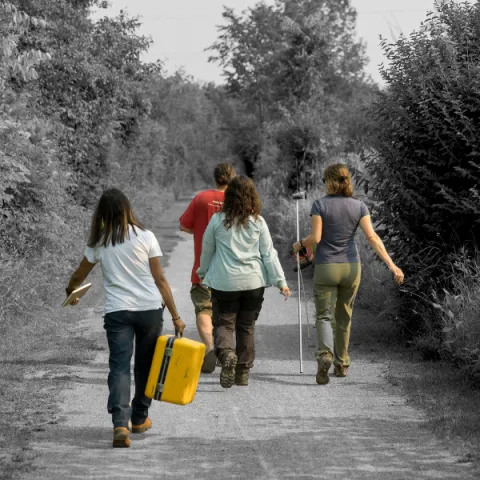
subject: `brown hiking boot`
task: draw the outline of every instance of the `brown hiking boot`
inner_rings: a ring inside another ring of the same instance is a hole
[[[317,357],[318,368],[316,376],[316,380],[317,384],[325,385],[329,383],[329,377],[328,372],[332,364],[333,358],[330,353],[323,353],[318,359]]]
[[[235,385],[242,386],[248,386],[249,369],[245,369],[245,370],[236,371],[235,374]]]
[[[335,365],[335,376],[338,377],[346,377],[347,375],[347,369],[348,367],[341,365]]]
[[[143,433],[152,427],[152,423],[149,417],[147,417],[147,418],[143,424],[139,424],[139,425],[132,424],[132,433],[136,434],[141,433]]]
[[[128,428],[124,427],[116,427],[115,429],[114,427],[113,447],[118,448],[128,448],[130,445],[129,432]]]
[[[237,357],[233,351],[229,350],[221,354],[221,362],[220,385],[224,388],[230,388],[233,386],[235,379],[235,369],[237,362]]]

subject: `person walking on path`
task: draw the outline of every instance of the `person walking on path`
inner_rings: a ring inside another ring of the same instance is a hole
[[[169,284],[163,272],[160,260],[162,252],[154,234],[148,230],[136,219],[126,196],[119,189],[109,189],[103,193],[93,215],[90,235],[83,259],[71,278],[66,289],[67,296],[82,284],[97,263],[101,264],[105,291],[104,322],[109,348],[109,371],[108,380],[109,394],[107,408],[111,415],[114,428],[113,447],[130,447],[129,421],[132,425],[132,433],[142,433],[150,428],[152,424],[148,416],[151,400],[144,395],[147,380],[157,339],[162,330],[164,305],[168,308],[176,331],[181,334],[186,326],[177,311]],[[135,339],[135,394],[132,401],[130,395],[130,365]],[[72,304],[79,303],[77,298]]]
[[[202,250],[202,241],[205,230],[213,214],[220,211],[223,205],[224,193],[228,183],[236,174],[234,167],[228,163],[219,163],[213,171],[216,188],[200,192],[193,199],[183,214],[180,219],[180,230],[193,235],[194,239],[194,263],[191,278],[192,285],[190,295],[195,309],[197,329],[202,340],[206,347],[205,357],[202,367],[202,373],[212,373],[215,369],[217,359],[214,352],[213,343],[212,304],[210,288],[202,284],[196,272],[200,264],[200,257]]]
[[[288,297],[290,292],[266,223],[260,215],[260,200],[252,180],[245,176],[237,176],[231,180],[226,190],[224,203],[222,211],[213,215],[204,234],[199,267],[197,273],[204,285],[211,288],[213,304],[213,323],[215,330],[215,352],[221,363],[220,385],[229,389],[233,384],[247,386],[249,371],[253,366],[255,354],[254,341],[254,328],[262,307],[265,287],[272,285],[278,287],[283,295]],[[234,350],[233,337],[234,331],[236,336],[236,347]]]
[[[307,237],[293,244],[294,253],[303,248],[317,246],[315,254],[314,291],[318,345],[316,355],[318,366],[316,380],[317,384],[327,384],[329,380],[328,372],[333,362],[335,366],[335,376],[345,378],[351,362],[348,351],[352,313],[355,298],[359,287],[361,275],[361,264],[355,238],[358,225],[364,233],[369,243],[392,272],[397,283],[402,283],[404,279],[403,271],[396,266],[388,254],[381,240],[374,230],[368,208],[364,202],[353,198],[353,189],[351,177],[347,166],[339,163],[326,167],[323,180],[327,191],[327,196],[313,202],[311,211],[312,221],[311,231]],[[335,321],[336,326],[333,333],[331,324]]]

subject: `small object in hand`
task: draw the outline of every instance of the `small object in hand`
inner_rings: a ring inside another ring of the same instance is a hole
[[[92,284],[88,282],[88,284],[82,286],[72,291],[65,301],[63,302],[62,307],[65,307],[69,305],[75,305],[77,304],[79,299],[84,296],[84,294],[88,291]]]
[[[290,294],[291,293],[289,289],[288,289],[285,291],[280,290],[279,293],[283,295],[284,295],[285,299],[286,302]]]
[[[313,264],[315,256],[313,250],[309,247],[304,247],[300,249],[298,253],[299,257],[300,269],[302,270],[308,266],[312,264]],[[296,272],[298,268],[296,260],[297,254],[293,252],[293,256],[295,260],[294,271]]]

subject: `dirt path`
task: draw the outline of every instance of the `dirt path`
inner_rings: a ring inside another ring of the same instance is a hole
[[[299,374],[297,305],[295,296],[284,302],[276,290],[268,289],[256,333],[257,355],[249,386],[223,390],[219,384],[219,370],[211,375],[202,375],[194,404],[183,407],[155,402],[150,412],[154,427],[146,434],[133,437],[131,449],[111,449],[112,424],[106,410],[107,392],[108,354],[101,316],[101,295],[78,327],[76,333],[93,341],[99,350],[91,365],[70,369],[61,395],[62,415],[59,423],[35,435],[32,447],[36,457],[33,470],[21,478],[30,479],[157,479],[161,478],[196,479],[281,479],[285,478],[354,479],[477,479],[471,465],[462,463],[450,453],[423,427],[425,420],[385,379],[386,366],[352,350],[352,366],[346,379],[333,378],[328,386],[317,386],[314,378],[316,367],[311,346],[316,330],[311,330],[312,341],[304,337],[304,374]],[[188,326],[187,335],[198,340],[189,294],[189,281],[192,258],[191,238],[177,231],[177,219],[189,201],[185,198],[171,207],[170,219],[154,230],[170,260],[166,272],[180,311]],[[369,313],[358,308],[353,321],[359,322]],[[170,318],[166,313],[165,332],[171,333]],[[309,305],[311,318],[314,306]]]

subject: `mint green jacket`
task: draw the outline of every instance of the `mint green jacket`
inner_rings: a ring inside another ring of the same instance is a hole
[[[217,290],[230,291],[250,290],[272,285],[281,288],[287,286],[285,276],[282,268],[267,225],[261,215],[255,223],[254,217],[250,217],[248,228],[234,226],[227,230],[223,224],[225,213],[216,213],[211,218],[203,237],[200,265],[196,272],[204,285]]]

